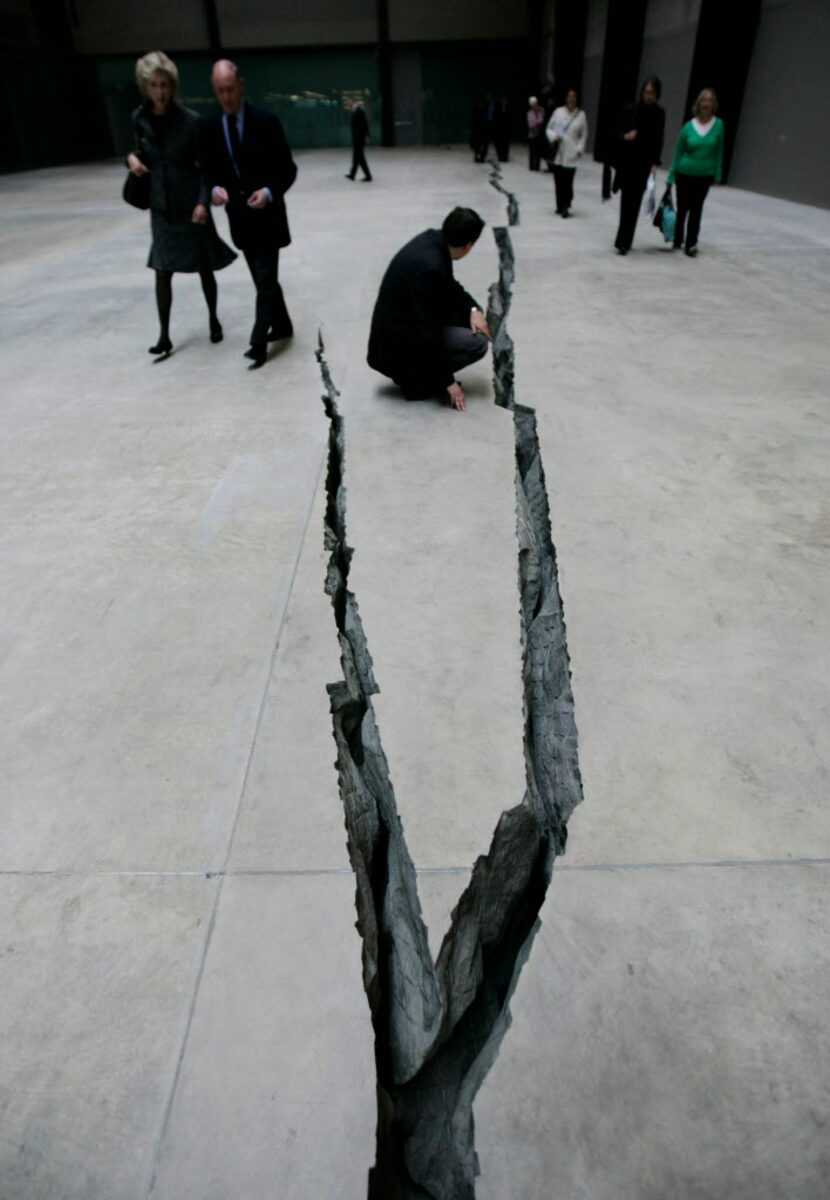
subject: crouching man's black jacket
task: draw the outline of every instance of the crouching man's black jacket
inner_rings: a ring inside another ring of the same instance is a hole
[[[416,236],[395,255],[385,273],[374,310],[367,358],[371,367],[394,380],[410,400],[439,396],[454,381],[444,343],[443,331],[448,325],[469,328],[471,310],[477,302],[455,281],[449,247],[440,229],[430,229]]]

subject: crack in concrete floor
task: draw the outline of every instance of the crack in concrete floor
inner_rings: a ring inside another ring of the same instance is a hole
[[[378,689],[356,598],[347,585],[353,552],[346,542],[345,431],[321,336],[317,355],[324,387],[323,402],[330,424],[324,544],[329,553],[325,590],[332,600],[344,679],[328,686],[350,859],[356,879],[357,926],[362,940],[363,980],[374,1028],[378,1115],[375,1164],[369,1173],[368,1200],[474,1200],[477,1171],[472,1104],[510,1023],[509,1003],[534,939],[556,856],[565,850],[568,817],[582,796],[566,637],[535,412],[514,402],[514,350],[506,328],[514,277],[513,249],[507,228],[493,229],[499,256],[499,278],[490,289],[488,316],[493,334],[495,403],[513,412],[516,466],[516,502],[523,657],[525,790],[521,803],[501,814],[487,855],[479,857],[453,914],[436,962],[432,960],[419,900],[416,870],[406,844],[371,699]],[[492,185],[508,196],[509,221],[518,223],[516,198],[503,188],[496,165]]]
[[[491,167],[490,185],[506,197],[507,201],[508,226],[515,226],[519,224],[519,216],[520,212],[518,200],[515,194],[503,186],[501,166],[496,160],[491,159],[487,161]]]

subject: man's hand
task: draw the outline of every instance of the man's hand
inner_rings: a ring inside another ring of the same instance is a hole
[[[265,208],[268,204],[269,200],[267,189],[261,188],[253,192],[247,201],[247,206],[257,210]]]
[[[447,393],[449,397],[450,407],[457,411],[465,411],[465,406],[464,393],[459,383],[453,382],[447,389]]]
[[[628,132],[623,135],[624,140],[631,141],[635,140],[637,137],[637,130],[635,129]]]
[[[471,331],[481,333],[491,342],[492,338],[487,320],[482,312],[476,308],[472,308],[470,316],[470,325]]]
[[[192,222],[198,224],[206,224],[208,219],[208,210],[203,204],[197,204],[194,209],[192,215]]]
[[[227,205],[229,199],[227,191],[223,187],[215,186],[211,192],[211,203],[215,206],[222,206]]]
[[[136,154],[131,152],[127,157],[127,163],[130,171],[137,176],[141,176],[147,173],[149,169]]]

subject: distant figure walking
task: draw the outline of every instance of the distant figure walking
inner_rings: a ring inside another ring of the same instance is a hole
[[[453,373],[485,356],[491,332],[477,303],[453,277],[453,262],[465,257],[477,242],[484,224],[479,215],[469,208],[454,208],[445,219],[441,229],[429,229],[413,238],[394,256],[383,277],[373,314],[367,360],[373,369],[393,379],[409,401],[446,396],[452,408],[461,412],[465,409],[464,393]]]
[[[217,314],[217,288],[214,273],[235,260],[236,254],[219,238],[209,213],[207,191],[203,183],[198,160],[197,135],[199,116],[175,100],[179,78],[175,63],[162,51],[152,51],[137,60],[135,72],[139,89],[147,99],[133,114],[134,149],[127,157],[128,169],[138,176],[149,173],[152,243],[147,265],[155,271],[155,287],[160,329],[157,341],[148,351],[164,360],[174,348],[169,334],[172,303],[172,277],[175,272],[198,273],[208,308],[210,341],[218,344],[224,335]]]
[[[718,104],[715,90],[708,88],[700,92],[692,108],[693,118],[682,127],[678,137],[667,182],[677,184],[677,217],[673,248],[681,248],[685,242],[685,254],[690,257],[696,256],[703,205],[712,182],[720,184],[722,180],[724,145],[724,124],[716,115]]]
[[[569,216],[573,198],[574,179],[577,165],[585,147],[588,131],[587,119],[583,110],[578,107],[578,92],[572,88],[566,92],[566,104],[555,109],[548,123],[546,135],[552,149],[551,159],[556,199],[556,212],[565,219]]]
[[[512,116],[508,98],[503,96],[495,108],[492,119],[492,136],[499,162],[507,162],[509,158],[509,151],[511,136],[511,126]]]
[[[540,102],[544,110],[544,121],[543,136],[546,131],[549,122],[556,107],[555,96],[555,86],[551,84],[541,90]],[[553,150],[547,137],[544,136],[542,152],[547,172],[552,173],[552,158]]]
[[[661,161],[665,127],[665,112],[658,102],[662,91],[661,81],[655,76],[650,76],[643,83],[638,101],[623,109],[615,150],[614,164],[616,168],[614,189],[621,192],[619,224],[615,242],[616,251],[622,255],[627,254],[632,245],[643,196],[650,174],[654,174]]]
[[[481,163],[485,161],[487,152],[491,138],[494,107],[490,94],[476,99],[471,116],[470,139],[470,146],[474,154],[474,162]]]
[[[364,106],[358,99],[348,98],[346,104],[351,113],[352,166],[346,177],[354,181],[358,167],[362,168],[364,181],[372,181],[372,176],[365,157],[365,145],[370,139],[370,133],[368,119]]]
[[[542,105],[536,96],[531,96],[528,101],[529,105],[527,113],[528,144],[529,152],[529,170],[534,171],[539,171],[545,142],[544,135],[545,112]]]

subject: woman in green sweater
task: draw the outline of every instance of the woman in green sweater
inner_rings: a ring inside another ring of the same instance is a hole
[[[697,244],[703,205],[712,182],[721,183],[724,145],[724,128],[722,120],[715,116],[718,104],[714,90],[707,88],[700,92],[692,108],[693,118],[680,129],[667,182],[677,184],[677,218],[674,239],[674,248],[683,246],[685,229],[685,254],[693,258],[697,253]]]

